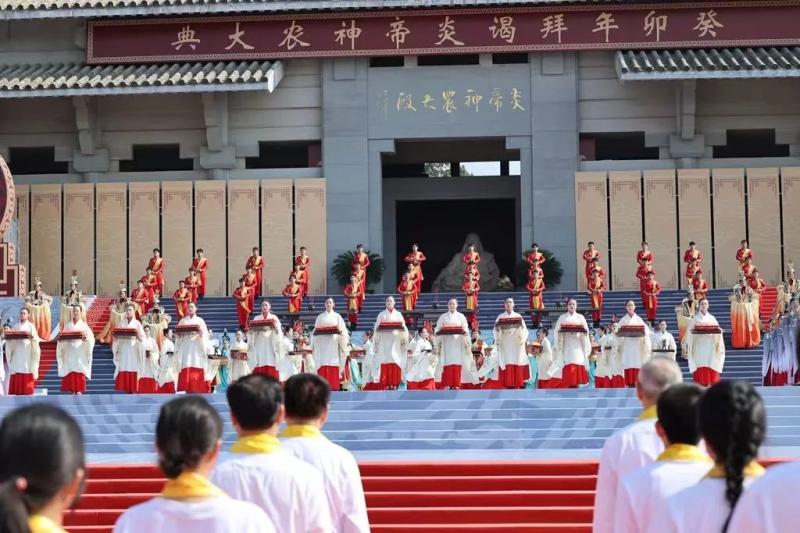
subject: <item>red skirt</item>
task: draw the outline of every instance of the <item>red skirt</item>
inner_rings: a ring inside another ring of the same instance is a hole
[[[499,369],[499,381],[505,388],[518,389],[524,387],[527,380],[530,379],[530,367],[527,365],[506,365],[506,369]]]
[[[381,363],[380,382],[383,387],[398,386],[402,380],[400,367],[396,364],[392,363]]]
[[[640,370],[639,368],[625,368],[624,371],[624,380],[625,386],[630,387],[635,387],[638,381],[638,377]]]
[[[614,375],[611,379],[611,383],[610,387],[613,388],[625,388],[625,381],[623,376],[621,375]]]
[[[276,367],[268,365],[262,365],[264,366],[259,366],[252,370],[252,374],[260,374],[269,376],[275,378],[276,380],[280,380],[279,373]]]
[[[61,392],[86,393],[86,377],[83,373],[77,372],[71,372],[61,380]]]
[[[434,378],[430,378],[425,380],[416,382],[412,381],[407,382],[407,390],[435,390]]]
[[[789,384],[789,371],[779,372],[774,372],[770,366],[766,375],[764,376],[763,383],[766,386],[784,386]]]
[[[199,368],[183,368],[180,372],[178,380],[177,389],[179,391],[184,391],[190,393],[209,393],[210,390],[204,376],[204,370]]]
[[[364,385],[362,390],[367,391],[372,391],[383,390],[383,386],[380,383],[370,382]]]
[[[595,388],[612,388],[612,378],[604,376],[603,377],[597,376],[595,378]]]
[[[10,376],[9,389],[8,391],[9,395],[30,395],[34,394],[35,386],[35,381],[32,373],[12,373]]]
[[[461,388],[461,379],[462,365],[447,365],[443,367],[442,380],[441,381],[443,388],[452,387],[457,388]]]
[[[539,379],[537,382],[537,388],[542,389],[552,389],[563,388],[563,386],[560,379],[556,378],[551,378],[547,379]]]
[[[338,367],[334,366],[322,366],[317,369],[317,374],[325,379],[329,384],[332,390],[339,390],[341,386],[340,375]]]
[[[154,394],[158,392],[158,384],[154,378],[140,378],[138,384],[138,393],[143,394]]]
[[[489,379],[484,382],[482,388],[485,389],[501,389],[506,388],[503,386],[502,377],[501,379],[493,380]]]
[[[175,394],[176,390],[175,389],[175,383],[173,382],[168,382],[163,385],[159,387],[157,393],[162,394]]]
[[[483,388],[486,388],[485,384],[479,383],[475,384],[471,383],[462,383],[460,387],[461,390],[479,390]],[[498,383],[500,382],[496,380],[495,380],[494,381]],[[501,388],[503,387],[498,387]]]
[[[435,383],[435,390],[443,390],[445,389],[445,385],[440,381],[436,382]]]
[[[710,386],[716,383],[720,380],[720,374],[712,369],[708,367],[698,367],[693,374],[693,380],[697,383],[704,386]]]
[[[127,371],[120,371],[115,380],[115,390],[131,393],[136,393],[138,390],[138,376],[137,372]]]
[[[588,384],[588,373],[584,365],[572,364],[568,364],[563,367],[562,377],[561,381],[563,385],[563,388],[577,388],[579,385]]]

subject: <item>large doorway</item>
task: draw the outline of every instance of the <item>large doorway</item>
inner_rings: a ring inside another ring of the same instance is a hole
[[[424,265],[425,278],[423,284],[423,292],[430,292],[432,285],[440,271],[445,268],[454,255],[460,253],[468,233],[478,234],[485,249],[492,252],[501,273],[513,278],[516,253],[516,200],[512,198],[500,199],[436,200],[420,200],[400,201],[396,202],[396,271],[401,274],[406,268],[403,258],[415,242],[428,257]]]

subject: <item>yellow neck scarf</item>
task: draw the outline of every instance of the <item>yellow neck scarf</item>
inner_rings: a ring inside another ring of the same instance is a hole
[[[259,433],[253,435],[245,436],[238,439],[232,446],[230,451],[235,453],[256,454],[260,453],[267,454],[272,453],[280,449],[280,445],[279,440],[275,437],[266,433]]]
[[[41,515],[31,515],[28,520],[28,525],[31,533],[67,533],[66,531],[50,519]]]
[[[178,500],[200,499],[204,498],[224,495],[223,491],[215,486],[206,478],[199,474],[190,472],[184,472],[174,479],[167,480],[162,491],[160,497],[169,499]]]
[[[657,461],[701,462],[706,462],[711,463],[712,461],[710,457],[699,449],[697,446],[685,444],[671,444],[657,457]]]
[[[319,429],[311,425],[297,424],[295,425],[288,425],[284,431],[280,435],[280,437],[285,438],[305,437],[320,438],[325,438]]]
[[[656,405],[652,405],[643,410],[643,411],[637,419],[639,421],[657,419],[657,409]]]
[[[758,477],[764,474],[766,471],[760,464],[755,461],[753,461],[745,466],[743,473],[745,477]],[[716,463],[706,476],[710,478],[725,478],[724,468]]]

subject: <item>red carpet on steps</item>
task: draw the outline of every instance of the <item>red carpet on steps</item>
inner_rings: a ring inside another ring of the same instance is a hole
[[[110,306],[115,302],[115,298],[96,297],[87,311],[87,323],[95,335],[97,335],[102,332],[110,317]]]
[[[777,300],[777,291],[776,287],[769,287],[761,294],[760,309],[760,317],[763,324],[767,324],[769,322]]]
[[[41,351],[39,367],[39,379],[37,382],[37,387],[41,380],[45,377],[53,366],[57,364],[56,359],[56,341],[40,342],[40,351]]]
[[[474,533],[507,532],[552,533],[590,533],[597,467],[596,461],[507,461],[503,462],[361,462],[360,466],[372,532],[379,533],[423,532],[430,533],[465,532]],[[151,465],[126,466],[90,466],[85,493],[78,507],[65,515],[65,528],[71,533],[109,533],[117,517],[127,508],[154,496],[161,490],[164,480],[159,470]],[[761,462],[767,466],[781,461],[772,459]]]

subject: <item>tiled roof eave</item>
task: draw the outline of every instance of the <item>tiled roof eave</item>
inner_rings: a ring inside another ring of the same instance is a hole
[[[154,85],[149,85],[122,87],[97,87],[53,89],[18,90],[0,90],[0,98],[26,98],[49,97],[88,96],[106,96],[130,94],[162,94],[185,93],[222,92],[249,91],[267,91],[267,81],[255,83],[220,84],[169,85],[160,86]]]

